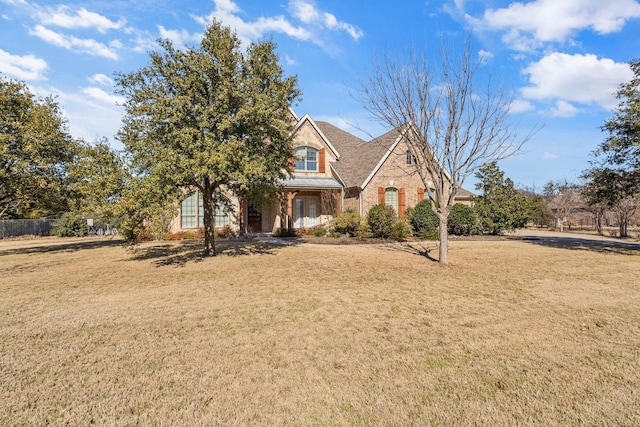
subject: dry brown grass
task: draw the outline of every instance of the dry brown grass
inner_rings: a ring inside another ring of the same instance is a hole
[[[303,246],[279,247],[250,243],[229,246],[215,259],[202,259],[193,244],[144,244],[131,253],[114,241],[64,241],[46,239],[0,243],[0,425],[272,425],[640,425],[640,250],[603,247],[554,248],[531,242],[451,242],[450,266],[440,266],[407,246]]]

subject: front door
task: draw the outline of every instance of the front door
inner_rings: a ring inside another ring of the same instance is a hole
[[[254,205],[249,204],[247,217],[248,221],[248,226],[249,232],[262,232],[262,214],[260,210],[253,206]]]

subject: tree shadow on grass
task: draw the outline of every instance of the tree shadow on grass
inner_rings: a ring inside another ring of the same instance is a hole
[[[198,263],[208,258],[203,255],[204,247],[204,242],[201,240],[189,240],[171,243],[160,243],[150,246],[134,246],[130,248],[130,252],[134,256],[130,259],[139,261],[144,260],[152,260],[157,267],[168,266],[184,266],[190,262]],[[273,255],[282,247],[297,244],[296,242],[291,242],[284,244],[277,242],[268,242],[251,239],[230,239],[216,241],[216,257],[231,257],[255,255]]]
[[[124,244],[124,240],[116,238],[107,238],[93,239],[87,236],[86,240],[75,240],[67,242],[62,242],[55,240],[51,240],[48,238],[34,241],[24,241],[26,246],[2,250],[0,247],[0,256],[15,255],[52,253],[73,252],[84,250],[100,248],[121,246]]]
[[[429,260],[429,261],[437,263],[438,259],[432,256],[432,252],[437,254],[438,248],[438,243],[429,241],[422,241],[418,242],[412,242],[396,243],[385,245],[382,247],[392,250],[405,252],[409,254],[418,256],[423,257]]]
[[[581,250],[602,253],[607,253],[636,256],[640,255],[640,243],[632,242],[608,240],[599,240],[586,237],[528,236],[523,236],[520,240],[526,243],[548,247],[571,250]]]

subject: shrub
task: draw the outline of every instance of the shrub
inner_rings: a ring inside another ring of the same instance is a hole
[[[438,218],[431,208],[431,204],[430,200],[423,200],[416,205],[408,214],[409,219],[413,230],[414,235],[420,236],[422,238],[437,238],[438,234],[439,220]]]
[[[228,239],[235,238],[236,234],[234,230],[228,225],[225,226],[220,228],[216,228],[215,231],[216,233],[216,237],[224,239]]]
[[[390,237],[396,240],[403,240],[410,236],[411,236],[411,225],[405,220],[400,220],[395,223],[391,228]]]
[[[275,236],[280,238],[285,237],[294,237],[298,234],[296,234],[296,230],[287,228],[278,228],[274,234]]]
[[[313,233],[315,237],[322,237],[326,235],[327,233],[326,229],[323,227],[317,227],[319,228],[315,228]]]
[[[350,208],[341,213],[334,221],[334,230],[339,233],[354,236],[357,234],[360,225],[361,219],[359,213],[354,210]]]
[[[464,235],[475,234],[477,231],[477,219],[476,214],[473,208],[456,202],[452,207],[448,220],[448,232],[454,235]]]
[[[77,215],[69,213],[65,213],[55,224],[52,228],[51,234],[60,237],[82,237],[87,235],[88,231],[88,226],[86,220]]]
[[[370,228],[371,236],[375,238],[387,238],[390,236],[392,228],[396,221],[396,215],[395,211],[392,207],[378,204],[372,207],[369,211],[367,217],[367,222]]]
[[[371,237],[371,230],[369,226],[368,221],[366,217],[363,218],[362,217],[356,234],[358,238],[362,239]]]

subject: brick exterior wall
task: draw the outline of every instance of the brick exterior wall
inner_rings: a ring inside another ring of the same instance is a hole
[[[421,179],[415,168],[415,164],[407,165],[406,159],[407,145],[404,141],[400,141],[384,163],[369,182],[361,194],[362,200],[362,214],[365,215],[371,207],[379,203],[378,188],[387,188],[392,187],[399,190],[404,188],[405,200],[405,208],[414,207],[418,202],[418,188],[425,188]]]

